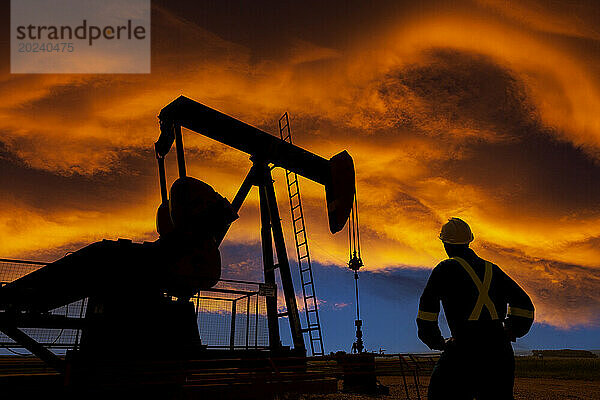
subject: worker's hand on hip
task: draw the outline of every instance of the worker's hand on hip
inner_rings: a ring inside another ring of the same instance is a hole
[[[454,337],[452,337],[445,339],[444,350],[445,351],[447,351],[452,349],[456,347],[456,341]]]

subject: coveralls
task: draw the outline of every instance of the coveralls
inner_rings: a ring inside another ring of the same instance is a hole
[[[441,261],[433,270],[420,299],[417,321],[419,338],[432,349],[444,350],[432,373],[428,393],[428,400],[451,399],[485,400],[490,399],[504,400],[513,399],[514,369],[514,354],[510,343],[528,332],[533,322],[534,307],[527,293],[497,266],[480,258],[467,246],[460,256]],[[441,301],[453,339],[446,344],[438,326],[438,316]]]

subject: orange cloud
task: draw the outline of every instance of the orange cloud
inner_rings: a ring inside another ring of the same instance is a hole
[[[278,60],[256,56],[253,50],[211,33],[168,10],[156,6],[153,18],[153,73],[148,76],[60,75],[0,76],[0,160],[15,167],[14,176],[3,176],[3,207],[0,216],[0,254],[5,257],[41,257],[54,248],[58,256],[69,244],[124,237],[142,240],[154,239],[154,213],[159,200],[152,146],[158,135],[157,115],[160,109],[181,93],[273,133],[280,113],[290,111],[295,143],[326,157],[348,148],[356,163],[365,267],[372,270],[403,266],[430,268],[444,256],[436,232],[448,216],[461,216],[471,223],[482,255],[507,268],[535,297],[540,321],[564,327],[597,322],[599,300],[591,293],[599,287],[595,278],[578,287],[576,281],[598,271],[600,224],[597,184],[600,141],[600,90],[596,74],[576,49],[555,43],[555,35],[568,35],[570,40],[597,40],[594,26],[572,24],[572,18],[545,13],[526,4],[508,8],[496,1],[484,1],[476,11],[445,10],[415,15],[381,27],[346,46],[332,46],[296,38]],[[189,174],[204,180],[231,200],[250,166],[248,156],[206,138],[184,132]],[[343,233],[331,237],[326,224],[323,187],[301,180],[312,256],[319,263],[343,266],[347,257],[347,239]],[[259,242],[257,196],[252,192],[228,235],[228,244],[251,244]],[[289,219],[283,172],[274,170],[282,219]],[[569,300],[569,293],[584,290],[591,306],[577,309],[559,304],[584,304],[579,300]],[[168,165],[170,183],[176,178],[172,155]],[[38,184],[23,185],[19,177]],[[286,223],[286,237],[292,238]]]

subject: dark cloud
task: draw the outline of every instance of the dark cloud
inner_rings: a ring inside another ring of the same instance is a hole
[[[589,217],[599,216],[600,208],[600,165],[581,150],[566,142],[560,142],[541,131],[523,132],[523,137],[517,142],[493,145],[484,143],[470,145],[469,157],[463,160],[450,160],[441,164],[437,172],[441,175],[462,183],[470,183],[486,189],[492,196],[510,203],[517,217],[521,214],[544,215],[553,214],[556,219],[562,216]]]
[[[199,2],[159,0],[154,2],[155,8],[164,7],[174,14],[227,40],[252,48],[255,55],[261,58],[275,58],[285,56],[289,46],[290,39],[299,38],[327,46],[346,47],[353,41],[363,38],[364,34],[383,25],[392,25],[399,17],[439,5],[442,1],[432,1],[427,4],[416,4],[412,1],[382,0],[367,2],[356,0],[335,3],[312,0],[302,2],[261,0],[250,3],[237,0]]]
[[[379,93],[385,102],[391,115],[396,117],[396,127],[425,128],[431,126],[441,130],[433,133],[437,136],[451,136],[453,130],[460,129],[479,132],[485,135],[487,131],[491,131],[500,139],[508,139],[520,136],[521,131],[530,130],[538,124],[533,105],[528,100],[524,85],[507,69],[486,56],[469,52],[438,49],[431,49],[425,54],[424,58],[419,64],[410,66],[388,73],[379,89]],[[419,107],[411,103],[411,99],[425,106]]]
[[[0,143],[2,150],[0,154],[0,184],[4,189],[4,195],[12,199],[14,203],[25,207],[37,209],[49,214],[59,211],[78,210],[97,210],[118,209],[135,204],[138,199],[147,197],[152,180],[156,180],[153,162],[154,156],[150,150],[127,150],[121,149],[117,152],[120,168],[115,168],[109,173],[100,173],[89,175],[81,175],[77,173],[63,175],[30,167],[12,153],[8,151],[5,145]]]
[[[374,175],[364,177],[363,182],[371,187],[375,187],[388,186],[393,188],[392,193],[384,198],[375,199],[365,198],[371,195],[367,191],[362,195],[365,202],[361,207],[361,211],[377,214],[380,218],[392,222],[397,219],[399,215],[409,215],[413,218],[423,221],[430,221],[436,224],[441,222],[433,209],[424,204],[420,199],[403,190],[404,183],[392,177],[381,177]]]
[[[46,117],[50,114],[57,118],[70,122],[74,120],[78,121],[88,119],[90,114],[93,110],[94,103],[100,100],[96,97],[110,86],[107,81],[105,86],[96,84],[92,82],[88,82],[83,84],[58,85],[50,88],[49,93],[45,96],[30,102],[23,104],[19,107],[20,111],[28,118],[33,118]]]
[[[111,100],[118,98],[124,93],[134,90],[136,83],[134,79],[129,82],[102,77],[95,77],[81,82],[73,82],[51,86],[45,95],[22,104],[17,109],[20,114],[26,118],[43,118],[47,120],[56,121],[59,129],[61,125],[67,125],[89,121],[90,115],[111,105]],[[134,123],[138,121],[128,121]]]
[[[389,75],[380,90],[399,126],[408,125],[418,128],[437,127],[441,130],[433,133],[439,145],[447,145],[448,155],[446,160],[430,165],[432,173],[458,183],[474,185],[484,189],[491,197],[511,205],[516,213],[535,213],[584,216],[597,215],[600,209],[600,165],[585,152],[571,143],[558,140],[555,132],[541,124],[523,83],[509,70],[486,57],[465,52],[432,51],[425,64],[410,67]],[[414,113],[414,109],[406,106],[405,99],[412,96],[425,104],[423,114]],[[467,135],[463,132],[474,132],[482,136]]]

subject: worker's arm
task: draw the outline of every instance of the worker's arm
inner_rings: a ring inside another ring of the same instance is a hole
[[[440,309],[440,296],[439,285],[441,284],[439,276],[440,271],[437,266],[432,272],[420,299],[417,317],[418,337],[430,348],[434,350],[443,350],[446,346],[438,325],[438,317]]]
[[[504,322],[506,330],[513,341],[517,338],[523,336],[529,332],[534,320],[534,307],[530,298],[524,290],[511,278],[503,272],[503,278],[507,297],[508,307],[506,320]]]

